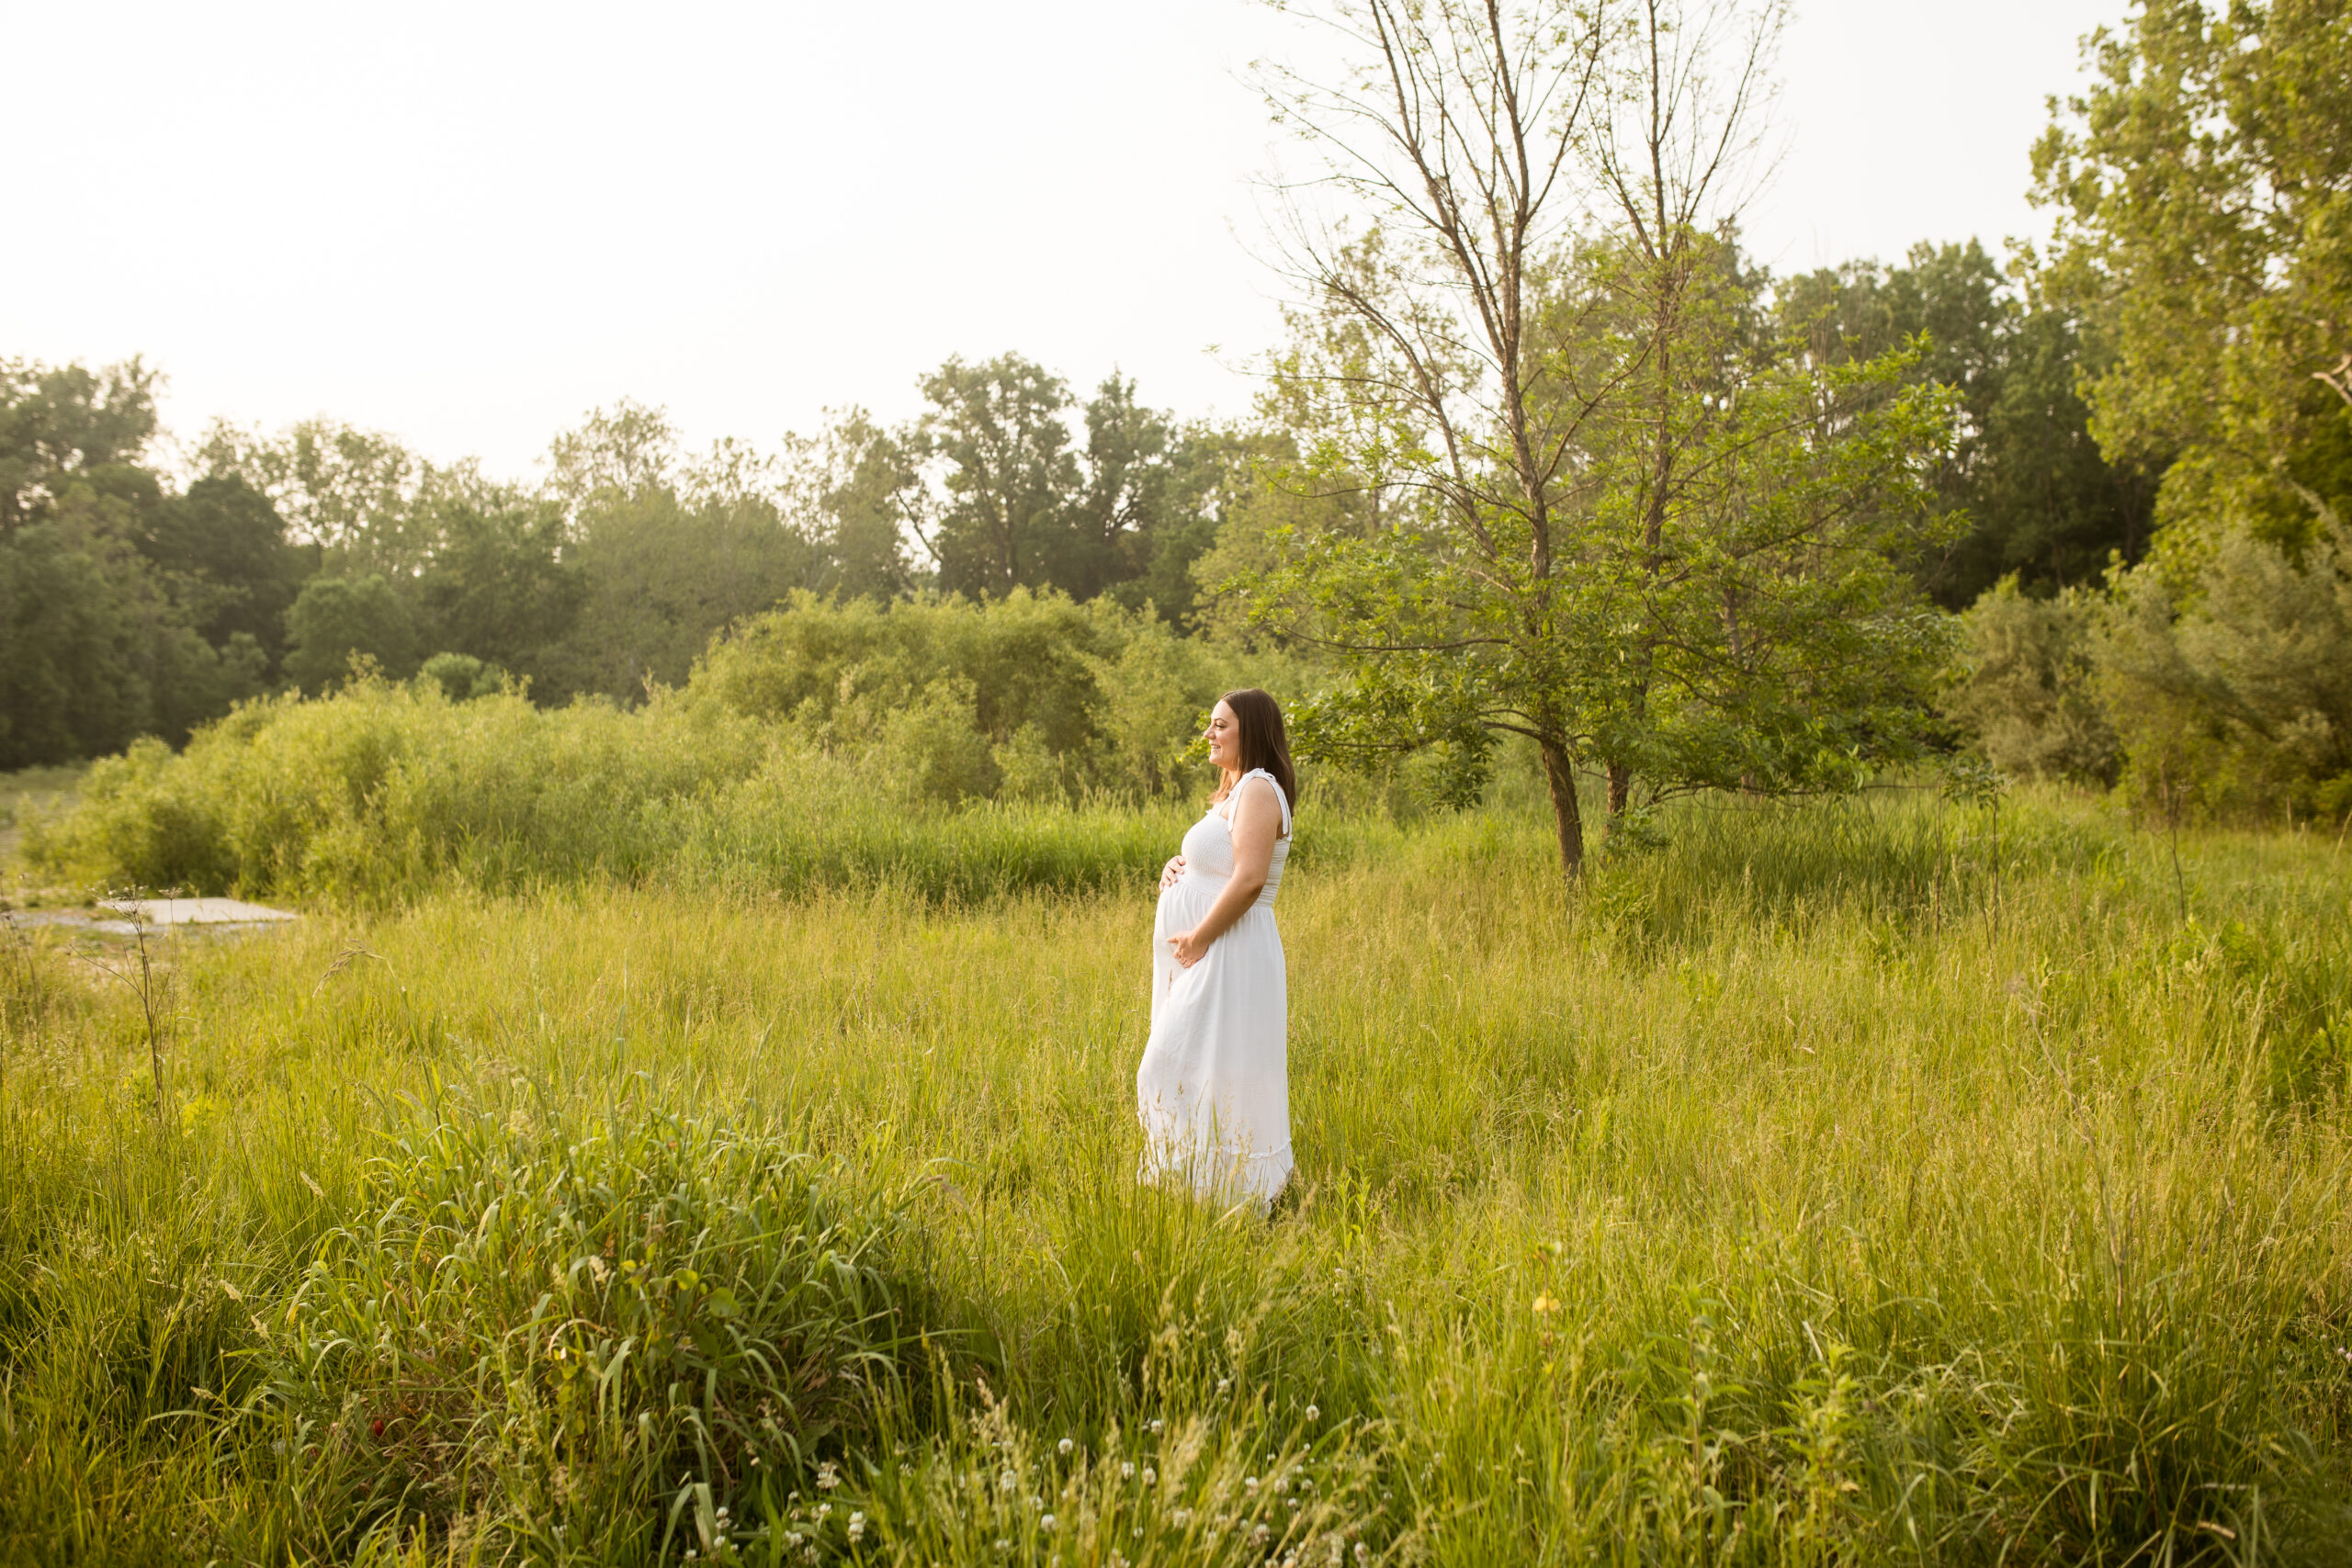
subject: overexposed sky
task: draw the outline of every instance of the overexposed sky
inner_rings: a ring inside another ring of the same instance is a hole
[[[527,478],[552,434],[624,395],[667,407],[693,443],[816,430],[824,406],[862,402],[888,420],[917,411],[916,376],[950,355],[1023,352],[1087,390],[1116,365],[1151,402],[1189,415],[1246,412],[1250,355],[1275,341],[1281,281],[1261,264],[1256,175],[1288,150],[1240,76],[1253,58],[1295,52],[1295,24],[1243,0],[995,0],[995,4],[445,4],[0,0],[14,194],[0,264],[0,355],[97,363],[140,353],[168,374],[165,423],[188,438],[216,415],[273,426],[319,412],[393,433],[437,460],[478,454],[494,472]],[[1803,0],[1781,50],[1785,160],[1747,223],[1752,248],[1782,272],[1867,254],[1894,260],[1912,242],[2036,232],[2023,193],[2044,96],[2077,81],[2077,37],[2122,16],[2122,0]]]

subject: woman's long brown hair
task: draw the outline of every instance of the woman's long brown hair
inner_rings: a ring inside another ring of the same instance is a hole
[[[1295,816],[1297,805],[1297,788],[1281,712],[1276,701],[1262,689],[1250,688],[1227,692],[1221,699],[1234,715],[1239,733],[1240,773],[1262,769],[1272,775],[1281,789]],[[1225,791],[1221,788],[1216,798],[1222,801]]]

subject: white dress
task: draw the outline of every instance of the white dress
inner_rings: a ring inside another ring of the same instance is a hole
[[[1229,817],[1215,807],[1186,833],[1181,849],[1187,863],[1178,881],[1160,894],[1154,927],[1150,1035],[1137,1071],[1139,1112],[1146,1136],[1143,1178],[1188,1181],[1196,1192],[1216,1200],[1272,1202],[1293,1169],[1287,1100],[1285,969],[1273,907],[1290,842],[1291,806],[1269,773],[1252,769],[1224,803],[1226,812],[1237,807],[1244,789],[1271,789],[1282,809],[1282,834],[1275,841],[1265,886],[1255,900],[1189,970],[1178,964],[1168,939],[1195,927],[1218,897],[1237,866]]]

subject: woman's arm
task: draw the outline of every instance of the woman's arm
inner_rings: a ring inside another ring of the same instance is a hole
[[[1252,788],[1264,781],[1244,780],[1232,805],[1231,830],[1235,847],[1236,870],[1215,902],[1194,930],[1169,939],[1179,964],[1189,969],[1250,908],[1268,881],[1274,844],[1280,834],[1282,810],[1272,784]]]

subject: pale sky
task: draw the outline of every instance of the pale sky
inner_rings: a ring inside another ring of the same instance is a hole
[[[916,377],[948,356],[1023,352],[1087,390],[1117,366],[1148,402],[1191,416],[1247,412],[1250,357],[1275,342],[1281,282],[1264,265],[1254,175],[1296,158],[1240,77],[1252,59],[1294,51],[1295,24],[1242,0],[998,0],[993,4],[446,4],[0,0],[15,197],[0,263],[0,356],[96,363],[137,354],[166,371],[165,423],[187,438],[217,415],[272,426],[318,413],[390,432],[436,460],[478,455],[494,473],[527,479],[551,434],[622,396],[666,406],[692,443],[816,430],[825,406],[861,403],[890,421],[917,412]],[[1780,53],[1786,158],[1747,224],[1752,248],[1779,271],[1904,252],[1914,242],[2039,232],[2024,195],[2045,96],[2077,82],[2077,37],[2122,15],[2122,0],[1803,0]]]

